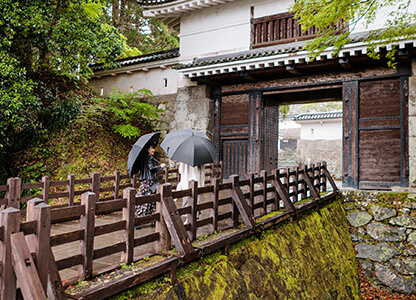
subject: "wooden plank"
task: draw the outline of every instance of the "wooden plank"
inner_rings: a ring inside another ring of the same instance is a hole
[[[59,208],[53,208],[51,212],[51,220],[53,223],[71,220],[78,219],[85,214],[85,207],[82,205],[73,205],[75,206],[71,206]]]
[[[267,171],[263,170],[260,173],[260,177],[262,178],[262,182],[260,183],[260,187],[262,191],[261,198],[261,200],[263,204],[261,215],[265,215],[267,212],[267,203],[266,205],[267,193],[266,189],[267,187]]]
[[[0,253],[0,260],[3,264],[3,270],[0,279],[0,293],[3,299],[16,299],[16,276],[13,270],[12,259],[12,254],[11,237],[12,233],[17,233],[20,229],[20,212],[17,208],[9,207],[0,212],[0,221],[1,225],[4,229],[4,233],[2,245],[2,250]]]
[[[172,197],[172,187],[170,183],[166,183],[161,190],[162,206],[162,214],[165,221],[173,242],[176,247],[178,251],[182,256],[191,255],[194,251],[193,247],[186,231],[183,225],[182,221]]]
[[[117,253],[126,251],[126,245],[123,241],[119,243],[107,246],[102,248],[96,249],[93,250],[93,256],[92,254],[93,259],[98,259]]]
[[[175,268],[179,263],[179,258],[175,257],[172,257],[165,260],[144,268],[139,271],[127,276],[123,276],[115,279],[106,284],[96,286],[77,295],[76,296],[77,299],[92,300],[100,299],[104,299],[137,285],[145,281],[163,274],[168,272]],[[72,297],[69,294],[68,297]]]
[[[82,265],[79,265],[78,272],[78,276],[81,278],[88,278],[92,276],[93,266],[94,240],[95,214],[95,205],[97,197],[97,194],[92,192],[87,192],[82,195],[81,203],[85,208],[85,215],[81,216],[80,223],[80,228],[84,230],[84,238],[80,242],[80,252],[83,256],[83,261]],[[99,182],[99,175],[93,175],[93,178]]]
[[[254,227],[256,225],[256,221],[247,202],[247,199],[244,197],[238,182],[238,176],[231,176],[231,179],[233,187],[232,193],[233,191],[233,201],[237,207],[242,218],[246,226],[250,228]]]
[[[58,270],[61,270],[69,268],[74,266],[83,264],[84,259],[82,254],[77,254],[57,261],[56,262]]]
[[[96,226],[95,229],[94,235],[95,237],[106,234],[111,233],[122,230],[126,228],[126,221],[122,220],[120,221],[118,221],[107,224]]]
[[[115,200],[101,201],[97,202],[96,205],[96,213],[99,214],[111,212],[118,211],[122,210],[126,205],[126,200],[124,199],[113,199]]]
[[[22,190],[29,189],[35,189],[40,188],[42,187],[42,183],[38,182],[36,183],[23,183],[21,184],[21,188]],[[0,191],[7,191],[7,187],[8,186],[3,186],[6,187],[6,189],[0,189]]]
[[[59,181],[50,181],[49,185],[51,186],[49,187],[53,187],[57,186],[61,187],[67,185],[68,185],[69,181],[68,183],[68,180],[61,180]]]
[[[73,231],[71,232],[54,235],[50,237],[50,241],[51,247],[62,245],[68,243],[70,243],[75,241],[82,240],[84,236],[84,229],[80,229],[80,230]]]
[[[142,246],[143,245],[154,242],[158,241],[160,237],[160,234],[157,232],[149,234],[140,237],[134,239],[134,247]]]
[[[46,295],[41,282],[37,273],[36,266],[33,260],[24,236],[23,232],[18,232],[13,234],[12,234],[10,238],[12,251],[11,256],[11,263],[12,263],[14,272],[19,283],[22,294],[24,299],[46,299]],[[3,298],[6,296],[2,293],[3,299],[15,299],[13,298]]]

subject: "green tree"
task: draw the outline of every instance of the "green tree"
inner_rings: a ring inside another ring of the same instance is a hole
[[[155,19],[143,18],[142,11],[140,6],[137,2],[137,0],[107,0],[107,6],[108,12],[106,15],[106,22],[118,29],[126,38],[127,45],[137,48],[141,53],[151,53],[174,48],[179,46],[177,32],[167,26],[161,22]]]
[[[383,28],[379,30],[370,30],[368,35],[364,40],[369,46],[368,55],[373,58],[380,59],[380,53],[377,49],[399,39],[416,38],[416,26],[414,22],[416,16],[416,12],[411,9],[412,0],[297,0],[291,8],[301,24],[303,29],[306,30],[315,25],[319,30],[317,37],[306,44],[306,49],[311,52],[311,58],[315,58],[324,50],[328,47],[333,46],[335,50],[333,55],[337,55],[342,47],[346,44],[350,42],[350,31],[356,27],[357,23],[363,21],[367,27],[375,22],[376,16],[382,10],[388,12]],[[398,49],[394,47],[386,53],[389,66],[396,67],[395,56]],[[341,26],[337,28],[332,24],[341,23]]]
[[[88,65],[96,60],[109,64],[122,54],[124,39],[115,28],[101,21],[106,4],[98,0],[2,0],[0,4],[0,116],[0,182],[9,176],[16,176],[14,161],[15,155],[33,142],[41,139],[49,131],[68,124],[78,113],[83,97],[76,91],[82,87],[83,81],[92,73]]]

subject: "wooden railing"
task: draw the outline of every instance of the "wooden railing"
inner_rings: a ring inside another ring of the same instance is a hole
[[[81,200],[81,195],[87,192],[93,192],[98,196],[97,201],[106,201],[120,198],[122,190],[128,187],[137,188],[139,185],[136,174],[131,178],[126,174],[122,174],[118,171],[115,171],[113,176],[101,176],[100,173],[93,173],[90,178],[76,179],[73,174],[68,175],[68,180],[52,181],[49,176],[43,176],[42,182],[30,183],[22,183],[20,178],[9,178],[6,185],[0,185],[0,196],[3,191],[4,197],[0,198],[0,207],[14,207],[20,209],[22,204],[34,198],[41,198],[46,204],[50,204],[54,200],[66,204],[53,205],[59,207],[78,205]],[[176,167],[168,169],[166,168],[158,173],[160,183],[171,183],[175,186],[179,180],[180,176]],[[205,165],[206,179],[206,183],[210,183],[211,178],[219,177],[222,182],[223,177],[222,166],[222,161],[218,164],[209,164]],[[24,215],[25,211],[23,208],[22,212]],[[55,221],[64,221],[59,219]]]
[[[171,183],[165,183],[158,187],[158,193],[150,196],[136,197],[136,188],[130,187],[123,189],[123,197],[104,201],[99,200],[98,194],[92,191],[83,192],[79,206],[53,207],[44,203],[43,199],[36,198],[27,202],[27,220],[21,223],[20,211],[12,207],[0,211],[0,245],[3,250],[0,259],[0,290],[2,299],[14,299],[16,294],[16,281],[19,282],[21,292],[25,298],[45,299],[47,290],[49,298],[62,299],[66,297],[61,281],[59,271],[77,266],[78,275],[65,281],[69,284],[84,278],[91,278],[119,268],[123,264],[128,265],[145,257],[162,254],[165,258],[152,266],[137,271],[126,280],[117,279],[70,297],[86,299],[102,299],[146,280],[168,272],[174,283],[176,266],[221,249],[229,249],[230,244],[267,227],[291,218],[296,219],[299,213],[309,209],[319,207],[323,202],[336,196],[338,190],[326,167],[326,163],[281,170],[275,170],[269,174],[265,171],[241,181],[237,175],[231,176],[227,182],[222,182],[219,177],[212,178],[209,185],[200,188],[195,181],[189,181],[189,189],[173,192]],[[61,234],[51,235],[51,225],[55,220],[79,220],[79,229],[66,232]],[[101,211],[122,211],[121,220],[98,226],[95,216]],[[95,238],[112,232],[121,232],[119,241],[100,248],[94,247]],[[156,212],[149,216],[135,217],[135,205],[156,202]],[[204,227],[207,233],[211,234],[233,228],[232,233],[206,243],[197,240],[201,238],[199,230]],[[105,268],[95,268],[94,263],[98,260],[120,252],[120,260],[113,265]],[[53,253],[54,249],[75,242],[80,243],[70,254],[55,260]],[[135,235],[137,225],[150,224],[155,221],[155,229],[140,236]],[[156,245],[151,253],[143,253],[140,257],[134,256],[135,250],[153,243]],[[191,197],[190,206],[177,208],[174,198]],[[278,212],[268,218],[256,219],[272,211]],[[176,252],[168,254],[171,244],[175,246]],[[327,180],[332,188],[332,192],[326,192]],[[188,217],[189,224],[183,224],[183,217]],[[198,212],[207,217],[197,219]],[[198,195],[205,200],[198,203]],[[30,282],[29,287],[21,282],[25,281]],[[35,257],[36,267],[31,257]]]
[[[314,26],[313,26],[307,30],[303,30],[301,25],[299,24],[298,19],[294,18],[294,13],[287,12],[285,13],[254,19],[251,20],[251,48],[257,48],[264,47],[311,39],[315,37],[319,30]],[[341,21],[334,25],[336,28],[341,30],[342,23]]]

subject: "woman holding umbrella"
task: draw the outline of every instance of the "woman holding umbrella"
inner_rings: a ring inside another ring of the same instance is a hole
[[[157,172],[167,166],[163,163],[158,166],[156,164],[157,161],[154,158],[155,148],[159,140],[160,132],[155,132],[141,136],[133,146],[133,147],[129,154],[128,163],[128,170],[131,177],[139,172],[140,187],[136,196],[144,196],[156,193],[156,186],[159,184],[157,176]],[[136,206],[135,217],[140,217],[154,213],[156,209],[155,203],[146,203],[138,206]]]
[[[153,156],[155,152],[156,143],[152,143],[147,149],[148,154],[145,158],[140,170],[139,176],[140,186],[138,191],[136,197],[140,196],[144,196],[156,193],[156,186],[159,184],[157,176],[157,172],[161,170],[166,166],[166,164],[156,165],[156,161]],[[136,206],[136,217],[142,217],[142,216],[154,214],[156,210],[156,205],[153,201],[153,203],[144,203],[146,204]]]

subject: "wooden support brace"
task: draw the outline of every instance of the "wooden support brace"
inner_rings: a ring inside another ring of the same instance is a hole
[[[162,213],[173,242],[178,251],[182,256],[191,255],[194,251],[193,247],[187,233],[182,221],[181,217],[177,209],[172,197],[172,186],[170,183],[166,183],[161,186],[158,186],[158,191],[161,195],[162,207]]]
[[[338,189],[332,177],[329,173],[327,169],[327,164],[325,161],[323,164],[323,170],[327,180],[329,181],[332,187],[334,192],[337,192],[338,190]]]
[[[296,207],[293,204],[290,200],[290,198],[288,192],[284,187],[279,178],[275,176],[276,177],[272,180],[272,184],[276,190],[279,196],[283,202],[286,209],[289,211],[293,212],[297,215]]]
[[[232,184],[232,191],[233,191],[232,195],[233,201],[238,209],[240,214],[241,215],[243,220],[247,227],[252,228],[256,226],[256,221],[247,202],[247,199],[245,198],[243,193],[239,185],[239,176],[235,175],[230,176],[230,177]]]
[[[46,295],[41,282],[38,275],[36,267],[31,255],[23,233],[24,232],[19,232],[12,234],[10,238],[12,250],[11,261],[13,268],[14,272],[19,283],[22,294],[24,299],[40,299],[38,300],[46,299]],[[3,299],[9,299],[8,297]]]
[[[190,180],[188,184],[189,189],[191,189],[191,195],[189,203],[191,208],[191,213],[189,217],[188,215],[188,220],[191,226],[191,230],[190,232],[191,234],[190,239],[192,240],[196,240],[197,226],[197,218],[198,212],[197,214],[198,196],[198,182],[194,180]]]
[[[302,167],[304,175],[304,180],[309,188],[310,190],[311,196],[316,199],[320,199],[320,197],[315,188],[313,184],[313,182],[307,171],[307,166],[305,165],[303,166]]]

